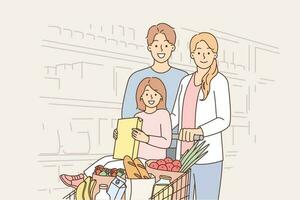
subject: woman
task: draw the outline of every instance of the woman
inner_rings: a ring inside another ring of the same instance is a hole
[[[230,125],[230,99],[228,82],[225,76],[218,71],[217,61],[218,45],[216,38],[212,34],[205,32],[194,35],[190,42],[190,55],[196,65],[196,72],[186,76],[181,82],[171,117],[173,127],[179,126],[180,133],[177,148],[177,159],[194,144],[193,139],[195,135],[203,135],[206,142],[209,145],[207,154],[191,168],[190,199],[218,199],[220,190],[222,171],[223,159],[222,132]]]
[[[166,156],[166,149],[170,146],[171,142],[171,124],[170,115],[166,108],[166,91],[165,87],[163,83],[160,79],[153,77],[147,77],[140,82],[136,91],[136,101],[138,109],[141,111],[134,116],[139,117],[143,119],[143,123],[142,130],[137,129],[133,129],[132,137],[140,142],[139,148],[138,157],[145,159],[164,159]],[[114,132],[114,138],[117,139],[117,129]]]

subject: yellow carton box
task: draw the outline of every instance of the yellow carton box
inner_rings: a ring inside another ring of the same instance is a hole
[[[133,159],[138,157],[139,141],[136,140],[132,138],[132,129],[135,128],[141,129],[143,120],[141,118],[135,117],[133,118],[129,118],[119,119],[117,125],[118,137],[115,142],[114,151],[114,158],[117,159],[122,159],[127,155],[131,157]]]

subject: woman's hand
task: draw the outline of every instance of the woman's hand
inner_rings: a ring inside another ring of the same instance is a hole
[[[197,135],[202,135],[203,137],[203,132],[201,128],[197,128],[187,129],[183,128],[185,129],[181,129],[179,136],[179,140],[184,141],[190,142],[194,141],[194,136]]]
[[[149,142],[149,136],[145,134],[142,130],[134,128],[133,130],[132,128],[132,137],[137,140],[142,142],[147,143]]]
[[[117,129],[114,129],[113,134],[113,138],[116,140],[118,137],[118,133]]]

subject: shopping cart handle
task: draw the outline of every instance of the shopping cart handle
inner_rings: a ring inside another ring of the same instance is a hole
[[[194,135],[194,141],[199,141],[200,139],[200,141],[204,140],[204,136],[202,135]],[[172,139],[177,140],[179,139],[179,134],[173,134],[172,137]]]

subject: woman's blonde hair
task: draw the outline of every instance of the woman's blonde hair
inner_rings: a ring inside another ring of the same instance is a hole
[[[218,52],[218,43],[216,37],[210,33],[206,32],[202,32],[193,36],[190,42],[190,53],[193,53],[196,49],[197,44],[201,41],[204,41],[213,52],[217,54]],[[216,57],[215,57],[208,71],[203,77],[201,83],[201,88],[204,94],[203,99],[204,100],[206,99],[210,91],[210,84],[212,79],[217,75],[218,71],[218,69]]]
[[[160,94],[161,98],[161,99],[158,105],[157,104],[157,109],[166,109],[166,90],[165,86],[161,80],[157,78],[153,77],[146,77],[148,78],[144,78],[139,84],[136,91],[136,98],[137,108],[142,111],[145,111],[146,107],[141,97],[142,97],[146,87],[149,86],[158,93]]]

